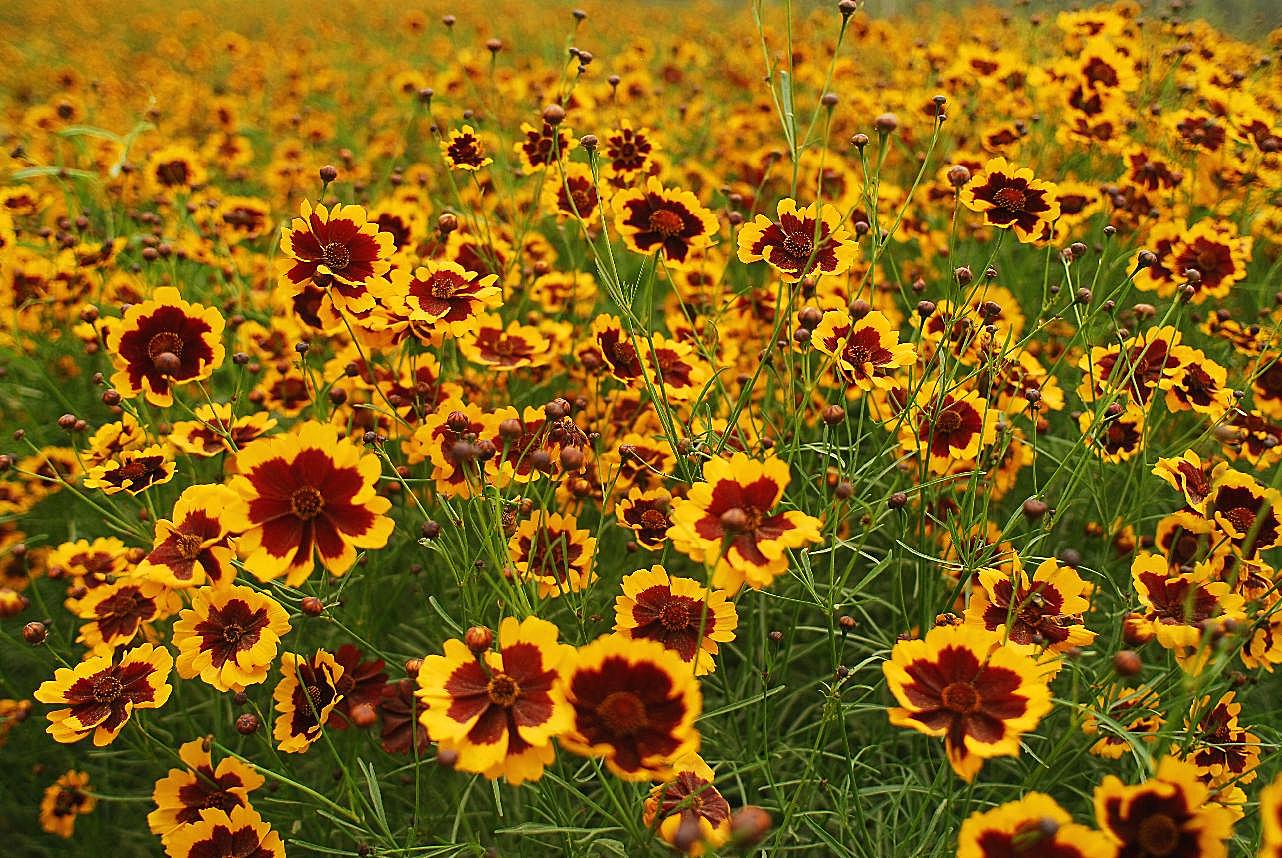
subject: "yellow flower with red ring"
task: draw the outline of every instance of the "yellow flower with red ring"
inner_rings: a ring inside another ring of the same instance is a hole
[[[151,623],[165,619],[178,611],[180,603],[176,593],[159,583],[132,576],[118,579],[93,589],[75,605],[75,614],[87,622],[82,625],[76,641],[87,646],[93,655],[104,655],[130,642]]]
[[[279,266],[281,280],[296,296],[310,287],[324,290],[319,312],[320,318],[328,325],[339,324],[339,313],[360,314],[372,310],[376,303],[375,291],[392,266],[390,261],[395,249],[394,237],[389,233],[379,231],[378,223],[369,221],[366,210],[358,205],[337,205],[331,208],[304,200],[300,208],[301,216],[282,229],[279,248],[282,256]]]
[[[1206,500],[1219,476],[1229,467],[1226,462],[1203,461],[1196,451],[1189,449],[1179,457],[1159,458],[1152,472],[1183,494],[1186,505],[1202,515],[1206,514]]]
[[[171,835],[165,845],[167,858],[205,858],[209,856],[242,855],[248,858],[285,858],[285,849],[279,834],[270,828],[257,812],[248,806],[235,806],[229,811],[219,807],[206,808],[201,811],[198,821],[180,828]]]
[[[505,326],[497,315],[490,313],[478,313],[467,325],[465,334],[459,338],[458,345],[461,352],[470,361],[503,373],[526,367],[544,366],[550,360],[552,343],[538,328],[513,321]]]
[[[658,642],[608,635],[580,648],[562,673],[565,696],[574,713],[569,730],[558,739],[564,748],[586,756],[603,758],[611,771],[624,780],[640,781],[672,777],[674,760],[698,750],[700,738],[695,726],[702,709],[702,694],[690,666]]]
[[[975,812],[963,822],[958,839],[957,858],[1016,858],[1020,856],[1043,858],[1113,858],[1117,850],[1115,845],[1102,833],[1077,823],[1049,795],[1032,791],[1019,800],[1006,803],[991,810]]]
[[[168,443],[187,454],[199,457],[209,457],[228,452],[233,452],[264,435],[277,425],[277,421],[265,411],[234,417],[231,403],[199,405],[195,411],[195,420],[175,422],[167,438]]]
[[[508,548],[519,577],[537,582],[539,596],[543,598],[558,597],[567,592],[576,593],[586,589],[596,578],[593,566],[596,541],[589,530],[578,528],[575,517],[558,513],[540,513],[521,521],[508,543]]]
[[[440,747],[457,755],[455,768],[496,779],[503,776],[513,785],[540,779],[544,766],[553,759],[552,739],[570,727],[570,713],[559,680],[561,670],[574,648],[558,642],[558,630],[554,624],[533,616],[521,620],[509,616],[499,624],[498,649],[473,652],[463,640],[446,640],[443,655],[428,655],[419,671],[417,696],[427,708],[419,720]]]
[[[149,403],[164,407],[173,404],[172,388],[177,385],[208,378],[223,362],[226,350],[222,342],[224,319],[217,309],[184,301],[176,287],[162,287],[155,290],[151,299],[130,306],[118,324],[111,327],[106,338],[106,347],[116,371],[110,378],[112,387],[125,398],[143,394]]]
[[[382,466],[376,455],[362,452],[349,438],[338,438],[335,428],[310,420],[298,425],[291,433],[259,439],[239,452],[236,459],[237,474],[229,484],[246,502],[226,515],[228,529],[241,534],[237,544],[246,568],[264,582],[284,576],[293,587],[310,577],[318,557],[331,575],[345,574],[356,561],[357,549],[381,548],[386,544],[395,523],[386,514],[391,502],[376,492]]]
[[[973,461],[983,447],[993,444],[996,439],[996,412],[975,391],[956,389],[950,391],[933,384],[926,384],[918,391],[916,403],[900,430],[900,447],[906,452],[920,455],[928,464],[930,473],[946,474]]]
[[[689,753],[674,762],[670,779],[652,789],[644,804],[643,821],[648,828],[656,829],[659,837],[670,846],[691,856],[703,855],[708,848],[718,849],[728,843],[733,832],[730,805],[715,786],[713,771],[698,754]]]
[[[229,811],[236,807],[249,807],[249,793],[261,787],[266,779],[253,768],[234,757],[224,758],[215,769],[212,762],[209,739],[196,739],[184,743],[177,753],[185,768],[171,768],[166,776],[155,782],[152,797],[157,807],[146,816],[150,830],[165,842],[179,829],[201,822],[201,810],[213,808]]]
[[[741,452],[705,462],[702,481],[693,485],[685,498],[673,500],[669,535],[675,548],[695,561],[716,566],[712,584],[733,594],[745,583],[757,590],[767,586],[788,568],[786,549],[797,549],[820,541],[820,520],[799,511],[774,511],[791,479],[788,464],[775,456],[760,462]]]
[[[1165,558],[1146,552],[1136,556],[1132,563],[1132,578],[1142,611],[1127,618],[1128,631],[1143,638],[1155,637],[1161,646],[1174,652],[1184,668],[1191,672],[1199,671],[1209,656],[1209,632],[1228,621],[1242,619],[1243,597],[1232,592],[1231,584],[1211,580],[1206,566],[1196,566],[1192,572],[1177,573],[1171,570]]]
[[[661,564],[635,572],[622,579],[622,595],[616,597],[614,631],[626,638],[658,641],[688,664],[694,663],[697,676],[715,671],[714,659],[720,644],[734,640],[738,619],[736,610],[725,591],[706,589],[693,579],[671,576]]]
[[[502,302],[502,291],[494,285],[498,278],[493,274],[482,276],[448,260],[432,260],[412,270],[397,268],[390,273],[390,286],[386,287],[380,297],[394,315],[402,316],[412,323],[441,324],[457,337],[466,336],[475,326],[478,319],[485,311],[497,308]]]
[[[95,747],[103,747],[114,741],[134,710],[158,708],[168,700],[172,689],[167,680],[174,660],[166,648],[143,644],[124,653],[119,663],[113,664],[110,656],[91,657],[72,668],[58,668],[53,678],[42,683],[34,695],[39,702],[64,706],[47,714],[50,722],[47,732],[59,743],[74,743],[92,735]]]
[[[896,369],[910,366],[916,361],[916,350],[912,343],[899,343],[898,332],[883,312],[871,311],[856,319],[843,309],[826,312],[809,340],[817,350],[833,358],[838,376],[848,385],[852,385],[866,391],[876,386],[886,387],[892,383],[888,377]]]
[[[1206,501],[1207,507],[1214,521],[1228,537],[1233,547],[1244,557],[1252,557],[1263,551],[1282,544],[1282,492],[1262,485],[1251,476],[1239,471],[1225,468],[1217,473]]]
[[[91,785],[88,773],[70,770],[59,777],[56,782],[45,789],[40,804],[40,825],[45,832],[69,839],[73,836],[76,817],[92,812],[97,805],[97,798],[86,789]]]
[[[1094,793],[1094,804],[1097,823],[1105,835],[1117,845],[1120,854],[1128,856],[1189,856],[1193,858],[1225,858],[1228,854],[1226,843],[1232,832],[1233,813],[1224,807],[1210,802],[1210,789],[1198,779],[1196,767],[1169,756],[1161,761],[1155,777],[1138,785],[1127,785],[1113,775],[1106,776]]]
[[[173,642],[178,647],[177,672],[184,679],[199,678],[221,691],[241,691],[247,686],[263,682],[276,656],[280,640],[291,628],[286,610],[269,596],[245,586],[235,585],[217,588],[199,588],[191,592],[191,607],[183,611],[173,628]]]
[[[1019,756],[1021,735],[1034,729],[1052,707],[1048,681],[1049,669],[1018,649],[1003,645],[1000,635],[972,625],[934,627],[923,639],[903,640],[896,644],[883,668],[889,687],[900,706],[889,711],[890,723],[916,730],[930,736],[943,737],[950,765],[962,779],[972,782],[986,759],[1002,756]]]
[[[123,491],[136,495],[154,486],[163,484],[174,478],[175,464],[160,445],[151,445],[141,449],[128,449],[120,451],[115,458],[89,467],[83,482],[84,488],[97,488],[109,495]]]
[[[741,226],[737,236],[737,255],[740,262],[749,263],[763,260],[778,272],[785,283],[796,283],[804,276],[840,275],[849,270],[858,252],[858,246],[842,223],[842,215],[835,206],[815,202],[803,209],[798,209],[796,201],[790,198],[779,200],[776,209],[777,223],[762,213]]]
[[[342,697],[337,686],[345,671],[330,652],[318,649],[310,659],[288,651],[281,655],[280,669],[282,677],[272,693],[277,715],[273,729],[273,736],[277,743],[277,749],[284,753],[303,753],[320,737],[325,723]]]
[[[1003,632],[1010,643],[1058,652],[1089,645],[1097,634],[1084,626],[1082,617],[1090,608],[1091,585],[1083,581],[1074,569],[1049,558],[1041,563],[1030,578],[1023,568],[1013,572],[988,568],[977,570],[978,582],[972,593],[966,616],[966,621],[992,631]]]
[[[208,583],[218,586],[232,583],[237,572],[231,562],[234,553],[229,543],[229,529],[226,523],[230,516],[244,513],[239,508],[244,502],[238,494],[221,485],[195,485],[186,489],[175,503],[170,520],[161,519],[156,522],[154,543],[151,550],[135,570],[136,576],[174,588],[198,587]]]
[[[719,227],[715,215],[700,203],[697,197],[689,191],[664,188],[657,178],[650,177],[644,186],[620,192],[614,197],[615,226],[629,249],[643,255],[662,253],[665,267],[680,271],[693,262],[695,252],[710,245]]]
[[[476,172],[492,163],[492,159],[486,154],[484,143],[471,125],[465,125],[461,128],[453,130],[442,146],[442,154],[450,169],[472,172]]]
[[[1060,213],[1060,205],[1056,198],[1056,188],[1053,183],[1036,179],[1030,168],[1016,168],[1001,157],[988,160],[980,174],[974,177],[962,190],[959,197],[961,203],[971,210],[983,214],[985,223],[990,226],[1012,229],[1020,242],[1029,243],[1037,241],[1047,232]]]

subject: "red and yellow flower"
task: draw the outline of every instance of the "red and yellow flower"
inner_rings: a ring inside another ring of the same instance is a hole
[[[570,726],[570,714],[559,679],[562,666],[573,653],[573,648],[558,642],[558,630],[554,624],[533,616],[521,621],[509,616],[500,623],[497,650],[472,651],[461,639],[446,640],[443,655],[428,655],[419,671],[417,696],[427,708],[419,719],[431,737],[446,751],[456,754],[455,768],[484,775],[492,780],[503,776],[513,785],[540,779],[545,765],[553,759],[552,739]]]
[[[651,177],[644,186],[621,192],[614,198],[615,226],[629,249],[643,255],[661,253],[668,268],[680,270],[692,263],[694,252],[709,246],[718,228],[716,217],[691,192],[664,188],[658,179]]]
[[[614,631],[626,638],[656,640],[689,664],[694,663],[697,676],[715,671],[714,659],[720,644],[732,641],[738,622],[737,612],[726,591],[706,589],[693,579],[671,576],[662,565],[656,565],[650,569],[635,572],[622,579],[622,595],[616,597]]]
[[[900,706],[889,711],[891,724],[910,727],[929,736],[944,737],[949,764],[962,779],[972,781],[988,758],[1019,755],[1021,735],[1034,729],[1052,707],[1046,669],[1025,653],[1003,645],[999,635],[971,625],[934,627],[923,639],[903,640],[896,644],[883,668],[890,689]]]
[[[779,201],[776,208],[777,223],[762,213],[740,227],[737,238],[738,259],[745,264],[763,260],[779,273],[785,283],[796,283],[804,276],[840,275],[849,270],[858,251],[858,246],[842,223],[842,216],[836,207],[816,202],[800,211],[794,199],[786,198]]]
[[[70,770],[59,777],[56,782],[45,789],[40,804],[40,825],[45,832],[67,839],[72,837],[77,816],[93,812],[98,799],[88,791],[90,780],[88,773]]]
[[[540,597],[549,598],[582,591],[596,579],[593,565],[596,541],[589,530],[577,528],[577,521],[573,516],[547,512],[521,521],[509,542],[508,548],[519,577],[536,581]]]
[[[885,386],[889,383],[887,378],[894,370],[912,365],[916,359],[916,348],[910,343],[899,343],[898,333],[887,316],[879,311],[872,311],[855,320],[844,309],[827,312],[809,340],[817,350],[833,358],[838,377],[845,383],[868,391],[875,385]]]
[[[390,260],[395,249],[393,235],[379,231],[377,223],[368,221],[366,210],[358,205],[335,206],[331,209],[305,201],[301,205],[301,216],[281,230],[280,251],[283,257],[280,267],[282,281],[297,295],[309,288],[322,290],[324,294],[320,309],[321,319],[332,326],[340,321],[339,314],[359,315],[373,309],[376,302],[375,296],[391,266]]]
[[[960,202],[971,210],[983,214],[985,224],[999,228],[1011,228],[1020,242],[1035,242],[1044,237],[1060,214],[1055,185],[1046,181],[1035,179],[1032,169],[1012,167],[1004,158],[998,157],[988,161],[981,172],[960,193]]]
[[[235,856],[239,858],[285,858],[285,850],[279,834],[270,828],[257,812],[248,806],[237,806],[228,811],[219,807],[207,808],[201,811],[199,820],[174,832],[165,844],[168,858],[212,858],[216,856]]]
[[[694,484],[685,498],[674,500],[671,513],[672,528],[669,534],[675,548],[697,562],[716,565],[712,584],[733,594],[745,583],[756,590],[768,585],[788,568],[786,549],[797,549],[820,541],[820,520],[796,510],[774,512],[790,480],[789,464],[773,456],[760,462],[740,452],[727,457],[713,459],[704,464],[703,481]]]
[[[191,592],[191,607],[183,611],[173,628],[173,641],[179,650],[176,663],[179,676],[185,679],[199,678],[221,691],[240,691],[248,686],[265,681],[270,667],[276,656],[280,640],[291,628],[286,610],[268,595],[244,586],[199,588]]]
[[[151,299],[130,306],[119,323],[110,328],[105,342],[116,372],[110,378],[113,388],[123,396],[132,397],[143,394],[148,402],[163,407],[173,404],[172,387],[186,383],[206,379],[222,364],[226,353],[222,340],[224,321],[217,309],[184,301],[176,287],[162,287],[155,290]]]
[[[731,813],[729,804],[713,783],[714,773],[704,760],[692,752],[675,761],[670,779],[652,789],[644,804],[643,821],[647,827],[655,830],[662,840],[677,850],[693,856],[703,855],[708,848],[718,849],[727,843],[731,836]]]
[[[273,697],[277,714],[273,730],[278,750],[284,753],[303,753],[320,737],[325,723],[340,699],[338,683],[343,674],[343,668],[330,652],[318,649],[310,659],[288,651],[282,654],[280,668],[282,678],[275,687]]]
[[[165,842],[179,829],[201,822],[201,810],[215,808],[228,812],[237,807],[249,807],[249,794],[263,785],[266,779],[253,768],[234,757],[225,757],[215,768],[212,762],[209,740],[196,739],[184,743],[177,752],[186,768],[171,768],[166,776],[156,781],[152,797],[157,807],[146,816],[150,830]]]
[[[90,467],[83,482],[84,488],[97,488],[110,495],[123,491],[136,495],[154,486],[163,484],[174,478],[175,464],[158,444],[139,449],[121,450],[116,457]]]
[[[671,778],[675,760],[698,750],[700,738],[694,724],[702,711],[702,694],[688,663],[656,641],[630,639],[611,634],[579,649],[568,668],[563,669],[564,692],[573,714],[569,730],[559,738],[564,748],[586,756],[604,758],[610,770],[625,781]]]
[[[1169,856],[1173,858],[1224,858],[1228,855],[1226,843],[1231,834],[1233,818],[1231,810],[1209,801],[1210,791],[1197,777],[1197,771],[1193,766],[1173,758],[1165,758],[1160,763],[1155,777],[1138,785],[1127,785],[1115,776],[1108,775],[1095,790],[1094,801],[1097,823],[1105,835],[1116,844],[1119,855],[1140,858],[1148,856]]]
[[[91,657],[72,668],[58,668],[53,679],[43,682],[34,695],[38,701],[66,707],[47,713],[50,724],[47,731],[59,743],[74,743],[92,735],[94,745],[101,748],[115,740],[134,710],[159,708],[168,700],[172,689],[167,680],[173,665],[172,655],[163,647],[143,644],[126,652],[119,663],[113,664],[110,656]]]
[[[1117,851],[1116,846],[1102,833],[1077,823],[1049,795],[1033,791],[1017,801],[1008,802],[988,811],[976,811],[963,822],[959,836],[957,858],[1020,858],[1024,856],[1043,858],[1113,858]]]
[[[137,576],[175,589],[201,586],[208,583],[218,586],[229,584],[234,580],[236,571],[231,561],[234,554],[229,542],[229,530],[225,522],[243,502],[238,494],[221,485],[197,485],[186,488],[175,504],[169,520],[163,519],[157,521],[152,549],[134,571]]]
[[[967,621],[991,631],[1003,632],[1008,641],[1017,645],[1048,649],[1056,653],[1089,645],[1097,634],[1084,626],[1082,617],[1090,608],[1091,585],[1083,581],[1073,568],[1061,565],[1055,558],[1049,558],[1040,564],[1030,579],[1023,569],[1012,572],[994,569],[980,569],[977,573],[978,582],[972,593],[966,616]]]
[[[376,493],[382,465],[376,455],[363,453],[350,439],[338,438],[333,427],[310,421],[298,425],[292,433],[260,439],[239,452],[236,459],[238,473],[229,484],[246,502],[226,515],[228,529],[241,534],[237,543],[247,569],[264,581],[284,576],[293,587],[309,578],[318,557],[330,574],[342,575],[355,563],[357,550],[384,547],[393,529],[393,520],[385,515],[391,502]]]

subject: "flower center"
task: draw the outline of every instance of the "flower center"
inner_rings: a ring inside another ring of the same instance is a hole
[[[652,231],[657,232],[666,237],[676,235],[682,231],[684,224],[683,220],[679,214],[669,209],[659,209],[650,214],[649,225]]]
[[[232,623],[223,627],[222,634],[223,639],[227,644],[238,647],[245,634],[245,630],[238,624]]]
[[[317,516],[324,507],[324,498],[316,488],[309,486],[304,486],[294,491],[290,499],[291,509],[295,516],[305,520],[309,520]]]
[[[808,260],[813,251],[813,240],[812,236],[803,232],[786,233],[782,244],[786,253],[795,260],[803,261]]]
[[[1248,533],[1253,526],[1256,520],[1256,512],[1246,507],[1238,507],[1228,511],[1225,516],[1240,533]]]
[[[452,279],[442,276],[432,278],[430,282],[430,291],[432,296],[438,299],[449,299],[455,294],[456,284]]]
[[[629,736],[640,732],[647,724],[647,716],[645,705],[636,694],[626,691],[617,691],[608,695],[597,708],[597,714],[616,735]]]
[[[92,693],[93,699],[100,703],[108,703],[117,700],[123,691],[123,687],[120,681],[114,676],[109,675],[101,678],[95,682]]]
[[[641,524],[644,528],[653,530],[658,529],[667,529],[670,525],[670,523],[665,515],[660,511],[656,509],[647,509],[642,514],[640,520]]]
[[[520,693],[520,688],[516,681],[506,674],[502,673],[495,673],[490,680],[487,687],[487,693],[492,703],[505,708],[510,707],[515,703]]]
[[[322,707],[322,700],[323,694],[322,690],[319,686],[312,684],[306,685],[306,692],[310,701],[311,709],[318,714]]]
[[[181,558],[188,560],[194,560],[201,552],[203,541],[200,536],[193,534],[179,534],[176,539],[175,544],[175,549]]]
[[[962,426],[962,418],[954,409],[946,409],[938,416],[936,424],[936,429],[938,433],[945,435],[951,434],[957,432]]]
[[[674,599],[669,601],[660,609],[658,617],[660,623],[665,629],[672,630],[686,629],[690,624],[690,612],[686,605]]]
[[[999,207],[1011,211],[1021,211],[1026,204],[1027,199],[1025,193],[1017,188],[1009,187],[1005,187],[996,192],[994,196],[994,203]]]
[[[954,682],[945,687],[941,694],[941,702],[945,708],[961,714],[969,714],[978,710],[981,702],[980,696],[971,683],[967,682]]]
[[[871,362],[872,358],[870,350],[862,345],[858,345],[847,350],[846,355],[849,362],[858,367],[862,367]]]
[[[1180,831],[1176,823],[1166,814],[1159,813],[1148,817],[1141,822],[1138,832],[1139,843],[1145,854],[1153,856],[1164,856],[1171,855],[1179,845]]]
[[[206,794],[200,804],[200,808],[215,808],[223,810],[229,813],[239,805],[239,800],[233,795],[221,789],[220,790]]]
[[[184,346],[182,339],[175,332],[165,331],[156,334],[150,338],[146,349],[148,357],[154,362],[162,355],[167,353],[177,356],[181,356]]]
[[[331,271],[340,271],[346,268],[351,260],[350,252],[347,246],[338,242],[332,242],[322,247],[322,256],[325,264]]]

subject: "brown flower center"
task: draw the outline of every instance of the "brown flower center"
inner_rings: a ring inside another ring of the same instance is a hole
[[[154,362],[162,355],[166,353],[181,357],[184,347],[183,341],[179,335],[170,331],[165,331],[156,334],[150,338],[146,349],[148,357]]]
[[[974,687],[970,682],[953,682],[944,688],[941,694],[941,700],[943,707],[961,714],[969,714],[978,710],[981,702],[980,696]]]
[[[947,409],[939,414],[936,423],[936,429],[939,434],[948,435],[956,432],[961,428],[963,421],[961,415],[957,413],[955,409]]]
[[[487,693],[492,703],[505,708],[510,707],[515,703],[520,693],[520,687],[513,678],[503,673],[495,673],[491,678],[487,686]]]
[[[647,715],[644,703],[636,694],[626,691],[616,691],[608,695],[597,707],[597,713],[613,733],[622,736],[629,736],[641,731],[647,724]]]
[[[442,300],[451,298],[455,293],[457,285],[451,278],[444,276],[439,276],[431,279],[429,287],[432,296]]]
[[[290,499],[291,510],[298,518],[309,520],[317,516],[324,507],[324,500],[319,490],[310,486],[306,486],[296,489]]]
[[[1025,193],[1017,188],[1011,187],[1005,187],[996,192],[993,202],[999,207],[1011,211],[1022,211],[1027,201]]]
[[[670,525],[667,518],[660,510],[654,509],[647,509],[641,514],[640,523],[644,528],[653,530],[662,529],[666,530]]]
[[[194,560],[200,553],[202,549],[203,541],[199,535],[193,534],[178,534],[175,543],[175,549],[179,556],[187,560]]]
[[[660,623],[665,629],[672,630],[686,629],[690,624],[690,611],[686,605],[674,599],[669,601],[660,609],[658,617]]]
[[[224,642],[232,646],[238,646],[246,633],[246,631],[239,624],[231,623],[223,627],[222,631],[222,635]]]
[[[677,213],[669,209],[659,209],[650,214],[649,225],[651,230],[665,236],[677,235],[682,231],[684,224],[682,217]]]
[[[123,687],[120,681],[114,676],[108,675],[97,680],[93,686],[92,695],[94,700],[100,703],[108,703],[117,700],[123,691]]]
[[[322,255],[325,265],[332,271],[341,271],[347,267],[351,261],[350,251],[346,245],[338,242],[332,242],[322,247]]]
[[[813,240],[812,236],[803,232],[786,233],[782,243],[784,251],[792,258],[798,260],[808,260],[813,251]]]
[[[1138,831],[1138,841],[1145,854],[1151,856],[1165,856],[1173,854],[1179,844],[1180,832],[1178,825],[1167,814],[1157,813],[1145,819],[1140,823]]]
[[[743,508],[739,507],[733,507],[723,512],[720,517],[720,523],[723,529],[729,533],[752,533],[760,526],[763,516],[762,512],[754,507]]]
[[[306,691],[310,704],[310,708],[318,714],[322,707],[323,692],[319,686],[313,684],[306,686]]]
[[[1256,512],[1246,507],[1237,507],[1224,513],[1225,516],[1238,532],[1245,534],[1249,532],[1253,526],[1256,520]]]

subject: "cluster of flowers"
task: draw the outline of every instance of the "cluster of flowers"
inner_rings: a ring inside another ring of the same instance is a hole
[[[38,650],[40,682],[0,701],[0,740],[38,711],[55,743],[106,747],[127,736],[182,763],[154,781],[149,827],[172,858],[284,856],[286,841],[253,803],[279,785],[362,835],[399,843],[373,798],[369,822],[293,771],[290,761],[321,748],[342,764],[335,732],[368,733],[382,751],[516,786],[557,780],[557,748],[649,791],[634,809],[645,832],[688,854],[754,845],[771,832],[767,804],[789,820],[852,718],[874,709],[893,747],[925,761],[940,737],[947,767],[968,784],[995,758],[1018,757],[1049,717],[1064,717],[1046,758],[1071,743],[1129,775],[1097,778],[1091,829],[1041,791],[975,810],[956,832],[963,858],[1217,858],[1247,815],[1265,747],[1242,705],[1282,659],[1282,604],[1275,550],[1282,546],[1282,316],[1268,288],[1282,266],[1282,77],[1263,46],[1231,41],[1205,24],[1143,18],[1130,2],[1016,24],[981,9],[971,14],[1008,34],[1049,31],[1046,62],[954,32],[893,62],[894,87],[874,87],[857,53],[905,38],[845,0],[777,33],[740,21],[718,44],[763,44],[769,73],[697,42],[619,36],[606,56],[573,47],[562,69],[513,58],[499,39],[469,48],[448,14],[431,64],[371,58],[384,97],[366,108],[293,59],[272,71],[273,46],[226,32],[188,77],[164,65],[185,43],[162,36],[136,70],[155,100],[145,123],[119,67],[100,81],[69,67],[39,104],[26,85],[0,98],[18,128],[0,197],[0,350],[25,389],[3,395],[19,453],[0,455],[0,616]],[[703,742],[709,719],[733,721],[769,697],[734,699],[724,678],[729,660],[756,673],[826,674],[837,728],[824,720],[791,799],[754,794],[751,768]],[[79,762],[45,791],[44,830],[67,837],[100,800]],[[1282,779],[1257,795],[1261,855],[1282,855]],[[1042,548],[1069,533],[1092,540],[1099,562]],[[410,610],[416,630],[371,634],[379,616]],[[396,11],[406,38],[428,40],[426,15]],[[283,108],[264,108],[242,94],[280,85]],[[799,656],[756,655],[785,640],[784,624]],[[182,18],[197,35],[217,25],[194,11]],[[814,95],[808,129],[797,100]]]

